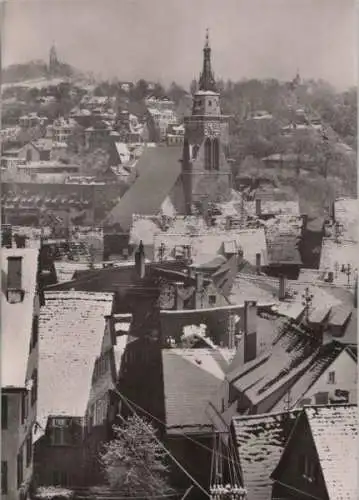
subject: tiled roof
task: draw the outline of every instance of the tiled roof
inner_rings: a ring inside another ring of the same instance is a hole
[[[316,449],[324,479],[329,500],[356,500],[358,491],[357,477],[358,457],[357,449],[358,423],[357,405],[335,405],[327,406],[306,407],[300,417],[306,417]],[[291,441],[298,437],[294,431],[281,458],[280,462],[284,461]]]
[[[13,249],[1,248],[1,268],[2,274],[1,279],[2,283],[1,302],[1,379],[2,387],[12,386],[17,387],[25,387],[28,356],[32,327],[32,323],[34,308],[34,300],[36,288],[39,250],[35,248]],[[22,287],[25,292],[23,301],[16,304],[10,304],[6,298],[6,278],[8,270],[8,263],[7,258],[13,256],[22,257]]]
[[[313,338],[305,334],[300,334],[293,328],[289,326],[284,326],[284,330],[278,334],[272,344],[271,348],[262,355],[251,361],[235,368],[230,367],[227,376],[230,383],[239,391],[245,394],[254,405],[264,400],[285,383],[292,385],[309,367],[313,362],[320,349],[320,344]],[[274,399],[272,406],[277,402]]]
[[[84,417],[89,398],[95,360],[101,353],[102,345],[105,329],[105,317],[112,314],[113,295],[109,293],[67,291],[65,292],[45,292],[46,305],[41,309],[39,328],[39,365],[38,376],[39,380],[37,413],[40,426],[45,427],[48,415],[62,415]]]
[[[268,246],[268,260],[269,264],[284,264],[284,263],[301,265],[302,261],[298,248],[298,239],[296,235],[290,234],[277,234],[274,240],[267,242]]]
[[[235,446],[238,451],[243,483],[247,491],[247,500],[267,500],[271,498],[272,484],[270,477],[280,458],[288,438],[294,426],[298,414],[295,410],[294,412],[254,415],[256,416],[240,416],[232,418],[232,427],[234,431],[235,441]]]
[[[162,351],[163,375],[167,432],[175,434],[185,432],[205,432],[211,430],[211,423],[206,414],[205,409],[211,396],[219,387],[224,378],[223,362],[225,361],[219,350],[211,349],[169,349]]]
[[[153,215],[159,212],[162,204],[165,199],[170,193],[181,173],[181,165],[180,161],[182,153],[182,148],[178,146],[164,147],[146,148],[142,154],[136,166],[139,176],[131,187],[126,192],[119,202],[108,215],[103,223],[106,225],[113,225],[117,224],[121,227],[123,231],[129,231],[132,220],[132,214]]]
[[[236,277],[231,292],[229,296],[229,301],[233,304],[244,304],[245,301],[255,301],[261,305],[275,304],[278,300],[278,290],[279,284],[277,287],[273,287],[273,292],[271,292],[258,285],[255,279],[246,279],[246,275],[239,273]]]
[[[346,348],[345,346],[332,342],[329,345],[323,346],[314,358],[310,366],[294,384],[290,389],[290,402],[292,407],[298,404],[300,400],[312,386]],[[271,410],[273,411],[285,411],[286,402],[282,400]]]

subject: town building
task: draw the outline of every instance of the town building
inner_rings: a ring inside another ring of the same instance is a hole
[[[114,345],[116,341],[111,318],[113,310],[113,295],[109,293],[67,292],[45,292],[45,305],[40,312],[39,323],[39,351],[36,429],[34,433],[34,488],[44,485],[65,486],[87,486],[100,482],[101,474],[98,465],[98,448],[111,434],[111,427],[116,415],[116,404],[111,395],[111,391],[114,387],[115,368]]]
[[[291,499],[302,498],[321,498],[330,500],[340,498],[345,498],[353,500],[357,497],[357,483],[355,471],[358,465],[357,446],[358,426],[357,405],[343,405],[306,407],[299,415],[276,466],[271,475],[273,483],[272,494],[272,499],[281,498]]]
[[[12,248],[11,235],[9,245],[1,250],[2,287],[1,300],[1,330],[2,334],[1,345],[2,350],[1,379],[2,386],[1,417],[2,430],[1,437],[2,448],[1,457],[2,499],[17,500],[23,497],[28,491],[33,470],[33,432],[36,416],[36,407],[38,384],[38,324],[41,305],[43,301],[40,279],[40,272],[39,249],[33,248]]]

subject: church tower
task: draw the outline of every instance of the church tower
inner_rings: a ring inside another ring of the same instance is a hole
[[[220,104],[220,94],[217,88],[211,65],[211,51],[207,29],[205,45],[203,51],[203,67],[200,77],[198,90],[194,96],[191,116],[185,117],[185,132],[182,162],[182,173],[186,210],[186,214],[191,214],[196,205],[203,207],[209,202],[216,202],[227,199],[230,195],[231,179],[231,170],[226,158],[226,154],[228,146],[228,128],[229,116],[222,115]]]

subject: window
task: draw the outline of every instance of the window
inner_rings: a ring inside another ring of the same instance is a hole
[[[324,405],[328,404],[328,393],[326,392],[322,392],[315,394],[315,404],[318,405]]]
[[[32,160],[32,150],[30,149],[29,148],[26,152],[26,160],[27,162],[31,162]]]
[[[8,396],[4,395],[2,395],[1,402],[1,425],[2,429],[7,429],[8,425]]]
[[[209,295],[209,304],[211,305],[215,305],[216,303],[216,295]]]
[[[8,265],[7,284],[7,288],[16,290],[17,289],[21,289],[22,267],[22,257],[8,257]]]
[[[55,427],[54,427],[51,434],[52,436],[52,445],[57,446],[62,446],[66,444],[65,428]]]
[[[211,169],[212,161],[212,146],[211,141],[208,137],[205,141],[204,148],[204,156],[205,168],[206,170],[210,170]]]
[[[7,463],[6,461],[2,461],[1,464],[1,493],[3,494],[7,494],[8,490],[8,470]]]
[[[28,413],[28,393],[27,391],[22,393],[21,402],[21,422],[23,425],[26,419],[27,419]]]
[[[335,384],[336,380],[335,382],[335,373],[334,371],[330,371],[328,374],[328,383],[331,384]]]
[[[35,369],[33,373],[32,379],[31,398],[31,403],[32,405],[36,402],[37,398],[38,380],[37,374],[37,370]]]
[[[209,107],[213,106],[212,105],[212,101],[210,99],[208,102]]]
[[[19,489],[23,481],[23,451],[22,446],[19,451],[19,453],[17,457],[17,486]]]
[[[26,467],[30,467],[29,466],[31,462],[32,454],[32,432],[31,430],[26,440]]]
[[[218,139],[214,139],[213,142],[213,167],[215,170],[219,170],[219,143]]]
[[[310,482],[315,482],[317,478],[318,474],[318,466],[315,460],[314,460],[306,455],[300,455],[299,458],[299,469],[302,476],[303,477]]]
[[[39,322],[39,318],[38,316],[34,316],[32,322],[32,347],[33,349],[36,345],[38,340],[38,332]]]

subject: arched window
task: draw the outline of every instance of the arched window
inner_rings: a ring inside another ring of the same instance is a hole
[[[205,141],[204,149],[204,153],[205,169],[207,170],[211,170],[212,166],[212,144],[210,139],[208,137]]]
[[[218,139],[214,139],[213,142],[213,167],[215,170],[219,170],[219,143]]]

